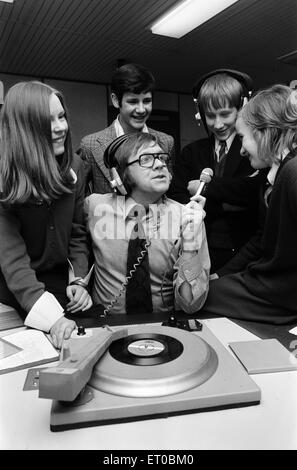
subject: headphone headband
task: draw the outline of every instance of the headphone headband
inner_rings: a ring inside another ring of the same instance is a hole
[[[105,166],[110,169],[117,166],[117,163],[115,159],[115,155],[120,146],[130,138],[130,137],[135,134],[130,133],[126,134],[125,134],[118,137],[110,143],[106,149],[105,149],[103,157]]]
[[[195,101],[196,99],[197,101],[200,90],[207,79],[215,75],[220,74],[225,74],[230,76],[237,80],[241,84],[243,88],[244,94],[248,99],[252,91],[253,86],[253,82],[251,78],[248,74],[236,70],[230,69],[216,69],[202,76],[195,84],[192,90],[192,95]]]
[[[206,80],[214,75],[225,74],[235,79],[241,84],[243,91],[241,98],[240,107],[245,103],[245,100],[249,100],[252,93],[252,87],[253,83],[250,76],[242,72],[236,70],[230,69],[216,69],[204,75],[197,81],[192,90],[192,94],[195,104],[197,108],[197,112],[195,116],[198,122],[202,121],[205,128],[208,134],[209,134],[205,116],[203,109],[200,108],[198,98],[201,89]]]

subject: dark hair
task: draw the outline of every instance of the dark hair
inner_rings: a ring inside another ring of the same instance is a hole
[[[133,93],[138,94],[142,93],[153,92],[155,85],[155,81],[154,77],[151,72],[142,66],[138,64],[130,63],[131,64],[126,64],[118,68],[114,74],[111,81],[111,91],[117,96],[120,107],[124,93]]]
[[[296,151],[297,139],[297,91],[285,85],[278,84],[266,89],[260,91],[243,107],[239,115],[243,120],[252,130],[253,134],[258,146],[258,154],[260,158],[270,164],[280,157],[283,151],[287,149],[290,151]]]
[[[35,81],[21,82],[10,88],[6,96],[1,113],[0,131],[1,139],[0,182],[0,192],[2,202],[12,203],[23,203],[36,199],[46,201],[50,201],[59,197],[64,193],[70,193],[73,180],[70,170],[72,161],[72,149],[69,129],[65,141],[65,151],[58,161],[55,156],[52,142],[50,108],[49,103],[50,96],[54,93],[59,99],[65,111],[65,117],[67,121],[67,112],[63,98],[60,92],[45,84]]]

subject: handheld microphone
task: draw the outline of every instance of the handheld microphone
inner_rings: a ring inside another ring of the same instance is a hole
[[[213,170],[210,168],[207,168],[203,169],[200,175],[200,182],[199,186],[195,195],[190,198],[191,201],[196,201],[201,194],[204,188],[205,184],[208,184],[213,176]]]

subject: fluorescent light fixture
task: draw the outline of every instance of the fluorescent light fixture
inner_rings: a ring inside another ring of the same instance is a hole
[[[231,5],[238,0],[185,0],[167,13],[151,26],[152,33],[176,38],[180,38]]]
[[[12,3],[15,1],[13,0],[0,0],[0,1],[8,3]]]

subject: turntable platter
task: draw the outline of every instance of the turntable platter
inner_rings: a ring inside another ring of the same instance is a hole
[[[218,364],[217,353],[202,338],[180,329],[161,326],[142,326],[133,327],[133,334],[115,341],[94,368],[93,374],[89,384],[96,389],[110,394],[129,397],[157,397],[171,395],[189,390],[207,381],[216,371]]]

